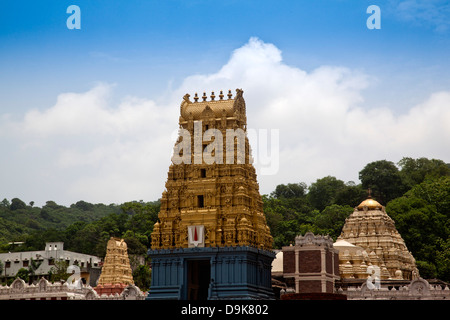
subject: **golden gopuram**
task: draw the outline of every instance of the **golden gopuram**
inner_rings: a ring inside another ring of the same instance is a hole
[[[111,237],[107,244],[107,250],[100,277],[98,281],[98,285],[113,285],[120,284],[125,285],[134,284],[133,278],[127,251],[127,245],[124,240],[119,238]]]
[[[207,247],[240,246],[251,246],[267,249],[272,248],[272,238],[263,213],[263,205],[250,152],[249,142],[246,133],[247,128],[246,107],[242,90],[237,89],[234,99],[230,90],[225,98],[222,90],[216,99],[213,91],[208,102],[204,92],[201,102],[197,94],[192,102],[186,94],[181,104],[179,125],[182,132],[174,149],[174,157],[169,168],[168,177],[161,200],[161,208],[152,235],[152,249],[185,248],[194,246]]]
[[[237,88],[234,98],[230,89],[225,96],[221,90],[217,97],[213,91],[208,99],[205,93],[200,98],[196,93],[192,101],[188,93],[183,97],[180,108],[178,139],[175,144],[164,192],[162,194],[160,211],[151,236],[151,248],[148,252],[152,262],[152,281],[148,300],[167,299],[262,299],[272,298],[273,294],[271,286],[271,263],[275,255],[272,251],[272,237],[263,212],[263,204],[252,159],[247,130],[246,104],[243,97],[243,90]]]
[[[335,248],[339,249],[339,266],[341,278],[346,279],[366,279],[371,273],[377,273],[377,277],[382,280],[394,279],[397,280],[406,280],[417,279],[419,275],[414,258],[407,248],[403,239],[395,227],[395,222],[389,217],[384,208],[380,203],[373,199],[370,196],[358,205],[352,214],[347,218],[342,230],[341,234],[334,245]]]

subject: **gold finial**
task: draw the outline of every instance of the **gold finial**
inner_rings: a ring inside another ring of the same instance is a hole
[[[372,192],[371,188],[368,188],[368,198],[371,199],[372,198],[371,193]]]
[[[220,100],[223,100],[224,94],[223,96],[223,92],[221,89],[219,96]]]
[[[195,102],[198,102],[198,98],[199,100],[198,95],[196,92],[194,98]]]
[[[227,93],[228,99],[230,99],[232,98],[232,95],[231,90],[228,90],[228,95]]]
[[[214,91],[212,91],[211,96],[211,101],[214,101],[215,98]]]
[[[203,101],[206,101],[207,97],[205,92],[203,92],[203,96],[202,97]]]

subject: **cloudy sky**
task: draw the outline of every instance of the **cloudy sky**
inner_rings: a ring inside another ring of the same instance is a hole
[[[42,207],[48,199],[67,206],[81,199],[93,203],[120,203],[133,200],[153,201],[159,198],[163,190],[177,128],[180,101],[185,93],[205,92],[242,88],[247,105],[248,127],[252,129],[251,143],[256,162],[261,194],[268,194],[280,183],[303,182],[309,183],[328,175],[358,183],[358,173],[368,162],[384,159],[396,162],[405,156],[435,158],[450,162],[450,3],[441,0],[341,1],[205,1],[82,1],[6,1],[0,9],[0,199],[17,197]],[[365,11],[373,3],[381,9],[381,29],[368,30],[366,22],[371,15]],[[81,29],[68,29],[66,23],[70,15],[65,11],[73,3],[81,9]]]

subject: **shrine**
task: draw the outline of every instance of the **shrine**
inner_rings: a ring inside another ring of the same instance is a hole
[[[107,244],[107,250],[105,259],[100,277],[98,281],[98,285],[95,287],[95,291],[100,295],[105,294],[121,294],[124,289],[129,285],[134,285],[133,278],[127,251],[127,243],[122,239],[114,237],[111,237]]]
[[[147,299],[179,299],[183,300],[230,299],[266,299],[274,297],[271,285],[271,263],[275,256],[272,250],[272,237],[263,212],[263,205],[252,160],[249,143],[246,133],[247,129],[246,108],[242,89],[237,89],[234,98],[230,89],[226,97],[221,90],[217,100],[213,91],[208,102],[205,92],[201,98],[196,94],[192,102],[188,93],[184,96],[180,107],[179,128],[179,137],[175,145],[165,189],[162,195],[160,211],[151,236],[151,248],[148,252],[152,262],[152,283]]]
[[[370,196],[358,205],[353,212],[346,220],[341,233],[334,245],[339,251],[339,267],[342,279],[346,280],[353,279],[366,279],[373,273],[376,278],[380,280],[386,280],[390,279],[401,280],[410,280],[417,279],[419,275],[415,260],[395,226],[393,219],[386,212],[385,207],[375,200]]]

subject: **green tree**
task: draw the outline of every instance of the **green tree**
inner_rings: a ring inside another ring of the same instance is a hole
[[[65,281],[69,278],[70,274],[66,272],[69,265],[67,261],[61,260],[54,260],[54,266],[52,266],[50,274],[50,280],[52,283],[63,280]]]
[[[440,279],[446,279],[446,281],[450,281],[450,238],[445,239],[447,240],[441,239],[439,239],[437,244],[439,249],[436,253],[436,261],[437,277]]]
[[[345,186],[337,191],[335,198],[335,204],[343,206],[347,205],[353,208],[360,204],[364,200],[367,198],[367,191],[363,189],[361,184],[356,185],[353,181],[350,181],[345,184]]]
[[[334,204],[327,207],[315,217],[314,222],[315,228],[314,233],[325,234],[329,234],[335,241],[339,235],[340,235],[345,222],[345,219],[353,212],[353,208],[347,205],[343,206]]]
[[[152,202],[147,203],[139,202],[125,202],[121,207],[122,212],[129,216],[126,225],[126,229],[132,231],[139,238],[143,245],[149,247],[150,245],[151,234],[154,225],[158,218],[158,214],[160,206],[159,202],[156,203]]]
[[[0,204],[0,206],[6,208],[10,208],[10,201],[9,203],[8,199],[4,198]]]
[[[297,193],[296,196],[290,196],[286,197],[280,194],[276,194],[272,193],[272,195],[276,195],[278,198],[271,196],[263,195],[263,210],[266,216],[267,223],[270,228],[273,239],[273,244],[275,248],[280,248],[293,242],[295,238],[301,231],[303,226],[308,225],[312,222],[314,213],[304,193]],[[283,188],[278,188],[278,190],[287,190]]]
[[[443,176],[438,178],[428,179],[424,180],[423,182],[419,184],[414,186],[409,192],[408,190],[408,195],[417,197],[423,199],[428,203],[434,205],[437,211],[441,213],[446,215],[449,220],[450,218],[450,176]]]
[[[84,211],[93,211],[95,207],[93,204],[80,200],[74,204],[70,206],[73,208],[77,208]]]
[[[27,283],[28,283],[29,279],[29,274],[27,269],[23,268],[21,268],[21,270],[20,268],[16,274],[15,278],[19,278],[23,280]]]
[[[13,198],[11,201],[10,209],[13,211],[21,209],[26,209],[26,205],[25,202],[24,202],[18,198]]]
[[[275,190],[271,193],[271,197],[279,199],[284,198],[288,199],[291,198],[297,198],[305,196],[307,191],[307,186],[305,183],[301,182],[299,183],[290,183],[286,185],[282,184],[276,186]]]
[[[370,188],[375,199],[385,205],[391,200],[396,198],[402,196],[406,189],[404,186],[398,169],[393,162],[385,160],[378,160],[380,161],[375,161],[368,164],[359,172],[359,178],[362,183],[362,187],[366,190]]]
[[[450,212],[449,208],[450,192],[450,177],[441,177],[437,179],[427,179],[421,183],[415,186],[401,197],[390,201],[385,209],[395,222],[397,229],[404,239],[407,246],[417,261],[419,271],[429,276],[436,274],[441,280],[448,281],[450,280],[447,264],[449,255],[449,251],[447,239],[450,239]]]
[[[28,273],[30,277],[29,282],[30,280],[30,283],[34,281],[35,279],[34,280],[36,270],[39,268],[42,263],[42,260],[38,261],[31,258],[30,259],[30,263],[28,267]]]
[[[423,158],[414,159],[409,157],[405,157],[397,163],[401,168],[400,173],[403,183],[409,188],[421,183],[427,178],[436,178],[444,176],[450,176],[450,169],[444,161],[436,159],[431,159]]]
[[[148,242],[148,240],[146,236],[138,233],[133,233],[132,231],[128,230],[122,237],[127,244],[128,254],[141,255],[145,255],[147,252],[147,247],[143,244]]]
[[[328,206],[335,203],[338,194],[345,188],[345,184],[343,181],[331,176],[329,176],[319,179],[310,185],[308,195],[308,199],[312,206],[320,211],[324,210]]]
[[[142,291],[148,291],[150,287],[151,283],[151,271],[148,265],[140,265],[134,270],[133,274],[133,278],[135,285],[139,287]]]
[[[416,265],[419,270],[420,274],[420,278],[421,277],[425,279],[433,279],[437,277],[437,272],[435,264],[425,261],[424,261],[418,260],[420,261],[416,261]]]

